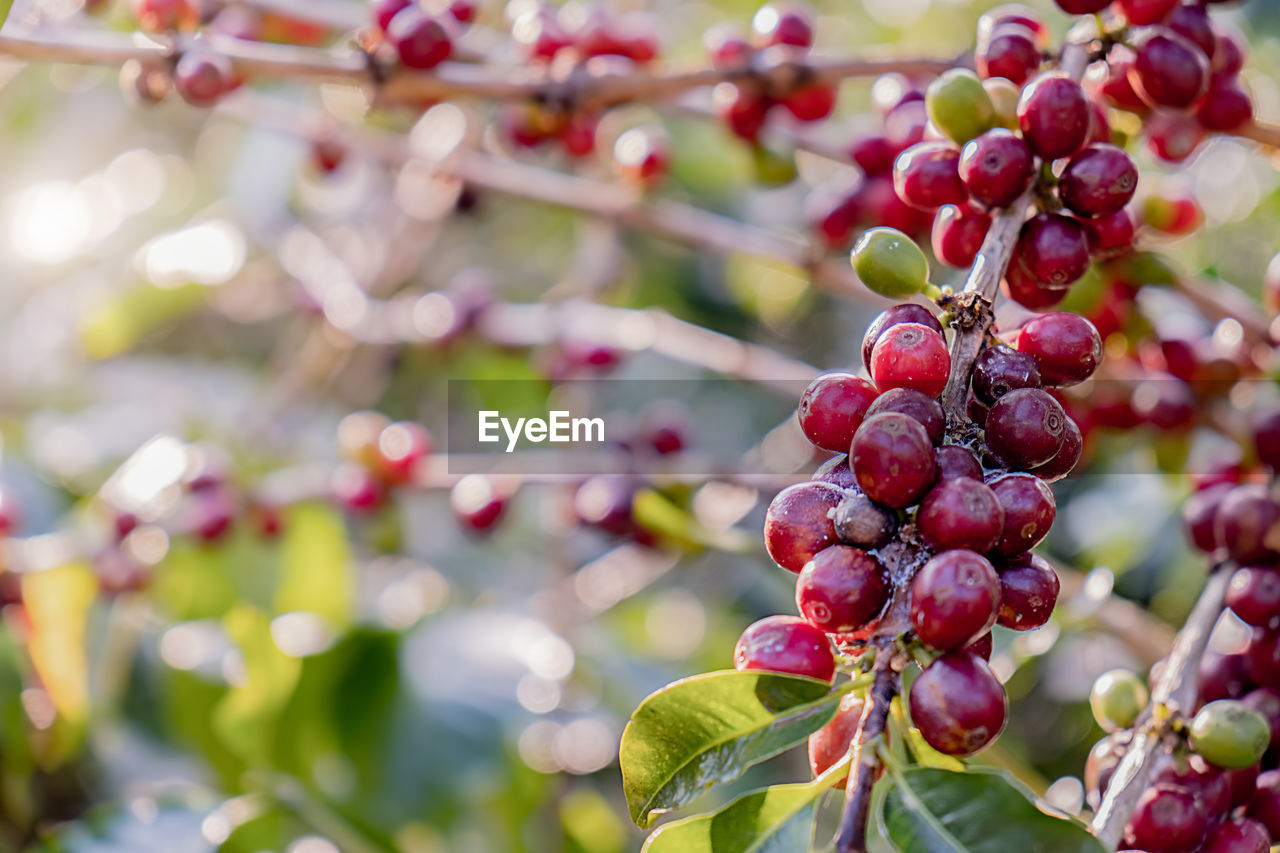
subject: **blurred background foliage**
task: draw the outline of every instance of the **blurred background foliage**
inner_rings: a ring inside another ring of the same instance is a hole
[[[758,533],[768,490],[739,492],[747,553],[628,545],[572,523],[569,487],[526,484],[491,537],[467,536],[453,520],[446,491],[405,493],[375,516],[353,520],[323,501],[302,501],[286,510],[278,538],[263,538],[247,520],[212,545],[178,533],[137,549],[151,581],[141,592],[102,595],[103,565],[84,549],[109,523],[99,489],[125,461],[159,435],[218,450],[237,485],[292,466],[337,461],[334,433],[343,414],[368,407],[443,431],[447,379],[540,378],[541,355],[463,339],[436,346],[363,347],[323,325],[295,274],[313,232],[363,285],[382,294],[441,291],[477,266],[500,298],[517,302],[585,295],[616,306],[653,307],[827,368],[857,367],[860,336],[876,305],[814,292],[799,271],[690,251],[531,203],[416,182],[359,155],[328,179],[308,168],[306,142],[174,100],[143,110],[126,101],[111,70],[1,64],[0,276],[0,413],[4,444],[0,481],[22,515],[8,549],[44,570],[0,576],[8,588],[0,657],[0,848],[58,851],[407,851],[625,851],[641,843],[623,805],[615,749],[628,714],[647,693],[681,676],[728,666],[736,635],[753,619],[791,609],[788,579],[764,556]],[[1145,434],[1103,436],[1083,474],[1058,485],[1059,521],[1046,552],[1077,571],[1051,625],[1018,638],[997,628],[995,663],[1014,701],[1009,732],[980,760],[1009,768],[1065,808],[1079,808],[1079,773],[1098,731],[1085,702],[1095,675],[1123,664],[1145,669],[1154,657],[1101,617],[1113,592],[1146,609],[1120,626],[1152,638],[1186,615],[1203,572],[1182,541],[1175,511],[1187,488],[1173,463],[1204,450],[1194,434],[1156,443]],[[1239,141],[1218,138],[1168,179],[1194,191],[1209,221],[1205,235],[1166,246],[1175,263],[1257,291],[1266,260],[1280,248],[1280,201],[1275,170]],[[843,178],[839,166],[799,153],[797,181],[762,185],[751,154],[718,125],[630,106],[608,117],[617,127],[660,117],[674,138],[672,176],[659,193],[777,229],[801,230],[807,190]],[[993,3],[962,0],[819,2],[818,48],[843,55],[865,48],[945,58],[968,49],[977,16]],[[1226,13],[1254,42],[1248,78],[1262,118],[1280,118],[1280,6],[1259,0]],[[724,17],[748,21],[755,2],[655,0],[667,57],[696,61],[702,30]],[[358,115],[360,97],[342,89],[261,81],[274,97]],[[820,131],[839,144],[867,126],[867,84],[844,84],[838,118]],[[629,354],[614,377],[702,379],[700,371],[643,353]],[[803,755],[765,763],[717,796],[808,774]],[[305,369],[318,328],[338,363],[318,381]],[[73,14],[75,2],[18,2],[12,20]],[[582,275],[584,247],[605,243],[607,275]],[[693,447],[734,426],[709,418],[689,424]],[[417,117],[382,113],[369,120],[406,132]],[[485,2],[480,20],[499,27],[503,10]],[[554,153],[531,156],[549,168],[568,168]],[[129,26],[124,10],[93,26]],[[1060,30],[1066,19],[1037,2]]]

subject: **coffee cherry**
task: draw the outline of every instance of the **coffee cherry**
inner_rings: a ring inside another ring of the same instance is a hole
[[[891,298],[904,298],[919,292],[928,282],[928,262],[920,248],[905,234],[893,228],[879,227],[864,232],[853,249],[851,261],[854,269],[862,283],[876,293]]]
[[[1064,171],[1059,184],[1059,192],[1064,204],[1078,215],[1089,217],[1109,215],[1120,211],[1134,195],[1138,180],[1137,170],[1133,162],[1121,148],[1107,144],[1095,144],[1086,148],[1074,156]]]
[[[414,0],[374,0],[371,5],[372,18],[378,28],[385,31],[396,14],[414,4]]]
[[[900,198],[908,204],[922,209],[933,210],[945,204],[960,204],[967,200],[968,195],[958,173],[960,153],[954,146],[944,142],[923,142],[906,149],[895,161],[893,173],[895,190]]]
[[[624,179],[640,186],[651,186],[665,177],[670,161],[670,142],[664,130],[656,126],[643,126],[629,129],[618,136],[613,149],[614,170]]]
[[[173,74],[174,88],[190,105],[203,107],[212,105],[231,89],[234,74],[230,61],[223,55],[199,50],[190,50],[183,54],[175,66]]]
[[[991,224],[991,215],[967,203],[960,205],[946,205],[939,209],[935,218],[931,234],[931,242],[934,253],[942,262],[954,267],[966,267],[971,265],[981,248]]]
[[[1280,633],[1262,628],[1254,628],[1248,645],[1244,653],[1247,674],[1252,682],[1263,686],[1280,687]]]
[[[1243,697],[1250,687],[1247,671],[1248,666],[1244,654],[1223,654],[1209,651],[1203,655],[1200,662],[1200,698],[1204,703],[1219,699]]]
[[[761,7],[755,14],[752,20],[752,41],[756,47],[761,48],[777,45],[788,45],[807,49],[813,44],[812,11],[806,7],[797,3],[788,3],[770,2]]]
[[[844,545],[834,545],[819,552],[801,571],[796,584],[796,605],[801,615],[812,625],[828,633],[848,633],[861,628],[882,610],[889,597],[888,579],[884,568],[875,557],[860,549]]]
[[[505,513],[507,505],[507,496],[500,493],[490,479],[481,475],[472,474],[464,477],[457,482],[450,491],[450,506],[456,518],[465,531],[475,534],[486,533],[495,527]]]
[[[1033,174],[1033,163],[1030,151],[1022,140],[1007,129],[997,127],[964,144],[958,166],[959,174],[964,186],[976,201],[990,208],[1005,207],[1015,200],[1029,187]]]
[[[892,171],[895,160],[899,152],[884,136],[868,136],[861,138],[854,142],[850,149],[849,156],[858,167],[866,174],[871,175],[887,173]]]
[[[385,493],[381,484],[367,469],[354,465],[343,465],[335,470],[331,482],[332,493],[339,506],[345,511],[354,515],[367,515],[379,509],[385,503]]]
[[[968,450],[957,445],[938,447],[935,451],[935,459],[939,481],[962,478],[972,479],[982,481],[984,472],[982,466],[973,454]]]
[[[744,140],[751,142],[757,140],[765,123],[768,111],[772,105],[773,101],[752,88],[722,82],[713,89],[713,107],[717,115],[735,135]]]
[[[830,642],[825,633],[797,617],[778,615],[759,620],[747,628],[738,640],[734,653],[734,667],[740,671],[767,671],[805,676],[823,681],[830,681],[834,678],[835,662]]]
[[[1051,160],[1072,155],[1082,147],[1089,132],[1091,112],[1089,102],[1080,84],[1064,73],[1057,71],[1046,71],[1037,76],[1022,90],[1017,109],[1019,124],[1026,142],[1035,153],[1047,160]]]
[[[1118,256],[1131,249],[1135,234],[1135,227],[1131,216],[1127,210],[1120,210],[1113,214],[1083,221],[1091,255],[1096,259],[1107,259]]]
[[[1202,806],[1193,793],[1184,788],[1166,784],[1158,784],[1146,790],[1140,798],[1124,834],[1124,844],[1154,853],[1172,853],[1194,850],[1204,835],[1207,825],[1207,817]]]
[[[1169,784],[1183,788],[1193,793],[1209,815],[1217,815],[1225,813],[1231,809],[1231,782],[1226,771],[1207,762],[1199,755],[1192,754],[1188,756],[1161,756],[1169,759],[1159,766],[1151,779],[1152,784]]]
[[[975,54],[975,62],[979,76],[983,78],[1002,77],[1020,86],[1039,70],[1042,60],[1041,52],[1035,41],[1035,34],[1029,29],[1018,24],[1006,23],[996,27],[987,39],[980,43]]]
[[[791,486],[778,493],[768,508],[764,528],[765,542],[768,553],[783,568],[798,573],[819,551],[836,543],[836,533],[830,516],[843,497],[843,490],[825,483],[809,482]]]
[[[1162,161],[1169,163],[1181,163],[1195,153],[1205,138],[1206,133],[1202,125],[1192,116],[1176,114],[1159,113],[1148,118],[1145,126],[1148,150]]]
[[[782,98],[782,104],[797,120],[807,122],[820,120],[830,115],[836,105],[837,95],[835,88],[825,83],[809,82],[800,85],[793,89]]]
[[[1255,447],[1260,461],[1273,470],[1280,470],[1280,408],[1270,408],[1253,417],[1251,425]]]
[[[1058,7],[1068,14],[1078,15],[1093,14],[1101,11],[1108,6],[1111,0],[1054,0]]]
[[[1270,837],[1264,825],[1257,821],[1246,817],[1229,817],[1210,831],[1200,849],[1205,853],[1268,853],[1271,848]]]
[[[849,374],[837,373],[824,375],[813,381],[801,396],[797,416],[802,430],[812,443],[821,448],[837,452],[847,452],[853,436],[878,392],[869,381]]]
[[[1083,454],[1083,437],[1079,427],[1071,417],[1066,417],[1062,447],[1049,463],[1032,468],[1031,472],[1045,482],[1051,483],[1066,477],[1075,467]]]
[[[415,422],[397,422],[387,426],[379,434],[375,457],[371,465],[374,472],[388,485],[401,485],[411,480],[418,465],[432,451],[432,440],[427,430]]]
[[[902,323],[918,323],[926,326],[941,334],[943,329],[934,314],[927,308],[920,304],[907,302],[894,305],[877,316],[867,328],[861,344],[861,354],[864,365],[869,365],[873,349],[880,336],[890,327]]]
[[[946,423],[945,415],[941,406],[936,399],[920,391],[908,388],[893,388],[878,396],[868,409],[866,417],[870,418],[881,413],[895,412],[907,415],[922,424],[932,444],[939,445],[943,440]]]
[[[808,751],[810,767],[816,779],[841,760],[848,754],[859,727],[865,706],[863,698],[853,693],[847,693],[841,700],[835,715],[828,723],[808,738]],[[843,784],[843,780],[838,780],[832,784],[837,787]]]
[[[976,30],[978,43],[988,42],[998,26],[1009,24],[1025,27],[1032,32],[1038,47],[1045,48],[1049,45],[1051,34],[1048,27],[1035,11],[1019,3],[1006,3],[992,8],[983,13],[978,20]]]
[[[1148,226],[1170,235],[1178,236],[1190,233],[1199,227],[1203,219],[1202,212],[1194,199],[1188,195],[1177,193],[1168,193],[1164,195],[1149,195],[1143,202],[1141,210],[1141,221]]]
[[[1034,359],[1031,355],[1006,346],[988,346],[982,350],[975,361],[972,383],[973,390],[978,399],[986,405],[990,405],[1010,391],[1020,388],[1038,388],[1042,384],[1040,372]]]
[[[1005,725],[1007,714],[1007,697],[1003,688],[986,663],[976,656],[966,652],[953,652],[936,659],[913,683],[909,692],[908,702],[912,721],[928,744],[939,751],[951,755],[970,755],[980,750],[996,738]]]
[[[452,52],[452,41],[448,32],[438,20],[428,15],[416,6],[412,6],[396,14],[388,26],[386,32],[388,42],[395,48],[401,64],[414,70],[427,70],[435,67],[449,58]]]
[[[812,480],[831,484],[843,489],[855,489],[857,484],[852,471],[849,467],[847,453],[842,455],[830,458],[819,467],[810,478]]]
[[[1001,537],[1005,520],[999,501],[992,489],[979,480],[966,478],[944,480],[930,490],[921,503],[917,518],[918,529],[926,542],[935,550],[966,549],[984,553],[993,549]]]
[[[1133,42],[1136,58],[1127,76],[1136,93],[1149,105],[1183,110],[1193,105],[1207,90],[1210,77],[1210,64],[1204,52],[1185,37],[1164,27],[1155,27],[1138,33]]]
[[[913,629],[921,641],[933,648],[948,650],[966,645],[991,629],[997,619],[1000,589],[999,579],[990,562],[971,550],[947,550],[933,557],[918,571],[912,583],[910,615]],[[982,485],[970,480],[950,480],[943,485]]]
[[[1028,631],[1043,626],[1051,618],[1060,590],[1060,581],[1056,573],[1047,561],[1037,555],[1027,553],[1002,566],[999,571],[1000,587],[1000,604],[998,612],[998,624],[1016,631]]]
[[[867,549],[876,548],[887,543],[896,531],[897,527],[896,517],[891,511],[873,501],[860,492],[844,498],[837,507],[833,519],[836,535],[841,542]]]
[[[710,27],[703,35],[702,45],[713,67],[721,69],[742,67],[748,62],[753,50],[744,31],[735,21],[723,21]]]
[[[988,632],[978,639],[964,647],[961,651],[967,652],[980,658],[984,661],[989,662],[994,648],[994,643],[992,633]]]
[[[1067,417],[1060,404],[1047,393],[1038,389],[1017,389],[1000,398],[991,408],[986,420],[985,431],[988,447],[995,456],[1010,466],[1019,469],[1032,468],[1050,461],[1062,447]]]
[[[1092,323],[1077,314],[1061,312],[1035,317],[1020,330],[1017,340],[1018,351],[1033,356],[1045,385],[1056,387],[1073,385],[1088,379],[1096,369],[1102,355],[1100,335]]]
[[[1267,542],[1270,532],[1280,521],[1280,508],[1262,484],[1247,484],[1233,487],[1223,498],[1215,515],[1214,534],[1218,543],[1225,547],[1231,558],[1241,564],[1266,563],[1275,561],[1279,555]]]
[[[1125,18],[1128,23],[1133,26],[1146,26],[1163,22],[1180,0],[1115,0],[1114,6]]]
[[[1232,491],[1232,485],[1224,483],[1209,487],[1194,493],[1184,502],[1182,510],[1183,525],[1193,546],[1209,554],[1220,545],[1216,532],[1215,521],[1218,508],[1227,494]]]
[[[1203,4],[1195,3],[1180,3],[1174,7],[1165,23],[1168,28],[1196,45],[1211,62],[1216,49],[1217,40],[1207,10]]]
[[[193,30],[199,22],[199,9],[193,0],[131,0],[131,10],[140,30],[156,33],[171,30]]]
[[[1189,730],[1189,737],[1192,748],[1208,762],[1221,768],[1240,769],[1252,765],[1259,761],[1269,746],[1271,734],[1267,720],[1257,711],[1236,700],[1219,700],[1203,707],[1192,720]]]
[[[1280,570],[1270,567],[1244,567],[1233,573],[1226,594],[1225,603],[1240,619],[1248,624],[1259,627],[1276,626],[1272,623],[1280,623]]]
[[[1280,770],[1267,770],[1257,777],[1256,789],[1247,806],[1246,811],[1247,816],[1263,824],[1272,838],[1280,838]]]
[[[1213,74],[1220,79],[1227,79],[1235,76],[1242,70],[1247,49],[1246,43],[1242,34],[1235,30],[1224,27],[1215,27],[1215,49],[1212,55],[1211,64]]]
[[[859,485],[867,496],[873,500],[894,508],[904,508],[918,502],[933,482],[936,472],[932,446],[924,427],[909,416],[897,413],[884,413],[868,418],[857,431],[852,443],[850,461]]]
[[[633,511],[635,488],[625,478],[613,476],[598,476],[587,480],[578,487],[574,497],[574,511],[583,523],[600,529],[615,536],[630,536],[636,529]]]
[[[997,554],[1009,557],[1028,551],[1043,540],[1052,526],[1056,513],[1056,503],[1052,492],[1040,478],[1029,474],[1014,473],[1003,476],[991,482],[991,488],[1002,508],[1004,522],[998,544],[994,547]]]
[[[1254,111],[1251,97],[1239,82],[1232,78],[1222,79],[1214,78],[1206,94],[1196,109],[1196,119],[1202,127],[1212,131],[1227,133],[1235,132],[1248,125],[1252,121]]]
[[[928,117],[943,134],[958,144],[963,144],[991,128],[995,120],[994,107],[978,76],[966,69],[952,68],[940,75],[931,82],[926,90],[925,103]]]
[[[1055,306],[1062,302],[1069,291],[1065,288],[1047,286],[1036,279],[1027,269],[1026,265],[1017,254],[1015,245],[1015,253],[1012,257],[1002,282],[1002,290],[1007,296],[1031,311],[1042,311]]]
[[[1083,276],[1090,263],[1089,245],[1083,226],[1075,219],[1060,214],[1040,213],[1024,225],[1014,249],[1014,260],[1041,285],[1050,288],[1066,288]]]
[[[951,365],[950,355],[943,337],[932,329],[920,324],[905,323],[892,326],[882,334],[873,349],[869,368],[876,386],[885,391],[894,388],[911,388],[933,396],[940,395],[947,383]]]
[[[1223,775],[1227,777],[1231,793],[1230,800],[1232,808],[1238,807],[1247,804],[1256,790],[1257,779],[1261,771],[1259,765],[1254,765],[1243,769],[1226,771]]]
[[[1090,694],[1090,706],[1097,721],[1108,732],[1131,728],[1148,703],[1148,693],[1145,684],[1137,675],[1127,670],[1115,669],[1105,673],[1095,681]]]
[[[1241,691],[1237,693],[1242,704],[1261,715],[1267,723],[1269,731],[1269,746],[1274,747],[1280,744],[1280,690],[1271,686],[1262,686],[1244,693]],[[1247,676],[1242,673],[1239,677],[1241,685],[1247,681]],[[1225,657],[1239,658],[1239,656],[1220,656]],[[1226,698],[1214,701],[1229,701]]]

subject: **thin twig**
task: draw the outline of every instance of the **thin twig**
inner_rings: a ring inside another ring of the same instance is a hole
[[[1274,149],[1280,149],[1280,126],[1271,125],[1254,121],[1235,133],[1239,137],[1251,140]]]
[[[872,788],[880,768],[880,757],[876,742],[884,734],[892,701],[899,691],[901,675],[895,660],[891,643],[885,643],[878,651],[874,671],[874,681],[854,741],[854,768],[849,776],[846,791],[846,803],[836,841],[836,849],[842,853],[865,853],[866,839]]]

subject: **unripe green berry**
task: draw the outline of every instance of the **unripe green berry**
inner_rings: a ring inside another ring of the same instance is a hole
[[[872,291],[890,298],[904,298],[920,292],[928,282],[928,262],[923,252],[909,236],[895,229],[883,227],[866,230],[852,250],[851,263],[860,280]]]
[[[1218,700],[1205,705],[1196,715],[1190,726],[1189,735],[1192,748],[1211,764],[1227,769],[1239,769],[1249,767],[1261,759],[1270,742],[1270,729],[1267,720],[1257,711],[1236,700]]]
[[[1112,732],[1131,727],[1147,704],[1148,692],[1144,683],[1134,672],[1117,669],[1106,672],[1095,681],[1090,696],[1090,706],[1097,721],[1104,730]]]
[[[993,127],[996,121],[995,110],[989,95],[978,76],[968,69],[954,68],[945,72],[930,83],[926,91],[926,109],[928,117],[941,132],[958,144],[962,145]]]

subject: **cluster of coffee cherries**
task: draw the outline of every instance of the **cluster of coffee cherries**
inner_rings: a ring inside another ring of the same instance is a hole
[[[910,594],[909,630],[924,654],[933,658],[909,690],[911,718],[929,744],[950,755],[969,755],[989,743],[1003,728],[1008,707],[1002,686],[987,666],[994,624],[1021,631],[1041,627],[1050,617],[1058,594],[1058,578],[1047,562],[1030,551],[1048,534],[1057,510],[1049,483],[1067,474],[1081,456],[1080,434],[1046,387],[1059,387],[1087,380],[1100,360],[1101,342],[1087,319],[1061,312],[1039,316],[1016,332],[1013,347],[991,339],[976,360],[970,383],[976,422],[950,430],[939,398],[948,380],[952,362],[938,318],[924,305],[903,302],[882,313],[866,331],[862,350],[871,378],[832,373],[816,379],[801,397],[798,418],[805,435],[819,448],[840,454],[821,466],[811,481],[783,489],[770,504],[765,521],[765,546],[776,563],[797,574],[796,599],[800,617],[773,616],[749,626],[737,645],[734,664],[740,669],[782,671],[830,680],[836,669],[835,649],[854,652],[877,628],[898,588]]]

